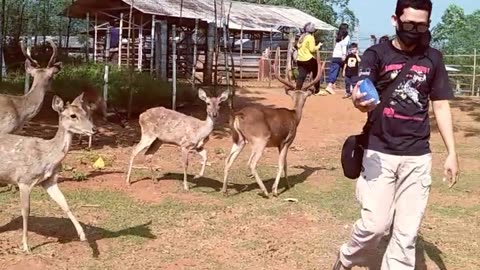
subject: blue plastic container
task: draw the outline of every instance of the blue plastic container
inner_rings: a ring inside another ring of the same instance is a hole
[[[374,99],[374,103],[377,104],[381,103],[380,102],[378,92],[373,83],[370,79],[367,78],[363,80],[359,87],[360,93],[366,93],[366,96],[363,97],[363,100],[366,101],[372,99]]]

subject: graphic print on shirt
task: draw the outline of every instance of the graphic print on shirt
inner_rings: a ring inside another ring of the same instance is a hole
[[[392,108],[384,108],[383,115],[389,118],[393,118],[417,121],[423,121],[423,118],[407,116],[398,113],[395,109],[396,105],[399,104],[404,108],[409,107],[413,105],[420,110],[423,110],[426,105],[421,103],[421,94],[419,91],[420,87],[427,79],[427,74],[429,73],[430,69],[426,67],[414,65],[401,83],[397,86],[390,99],[389,103]],[[405,64],[393,64],[385,67],[384,72],[390,72],[389,77],[393,80],[397,77]]]
[[[399,103],[403,103],[414,104],[422,109],[423,105],[420,101],[420,94],[418,90],[420,88],[421,84],[425,82],[427,78],[427,74],[431,71],[428,67],[414,65],[410,70],[410,72],[406,75],[404,80],[402,81],[394,92],[391,100],[389,105],[395,105]],[[405,64],[393,64],[385,66],[384,72],[390,72],[390,76],[391,80],[395,79],[401,71],[404,65]]]
[[[354,57],[350,57],[352,58],[348,58],[347,66],[351,68],[352,68],[356,67],[357,63],[357,59]]]
[[[420,102],[419,97],[420,93],[417,89],[419,88],[422,83],[426,81],[426,73],[413,71],[413,74],[406,74],[406,80],[399,84],[399,85],[393,94],[392,99],[390,103],[392,106],[398,104],[399,102],[403,102],[412,103],[416,105],[421,109],[423,105]]]

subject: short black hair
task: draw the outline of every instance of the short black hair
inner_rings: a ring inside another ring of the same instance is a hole
[[[358,44],[354,42],[350,44],[350,48],[358,48]]]
[[[431,0],[398,0],[397,3],[396,7],[395,14],[398,18],[402,16],[404,12],[404,9],[410,8],[427,11],[429,15],[429,20],[432,12],[432,4]]]
[[[382,36],[379,40],[379,43],[388,42],[390,39],[388,35],[386,35]]]

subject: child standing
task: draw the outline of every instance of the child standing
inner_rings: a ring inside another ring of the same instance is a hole
[[[346,94],[345,94],[344,98],[349,98],[352,94],[352,90],[354,86],[353,78],[357,76],[358,76],[358,70],[359,64],[361,60],[358,53],[358,47],[357,43],[352,43],[350,46],[350,50],[345,60],[345,62],[343,70],[343,76],[345,79]]]

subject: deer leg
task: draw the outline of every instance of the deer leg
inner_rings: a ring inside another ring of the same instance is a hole
[[[142,137],[140,141],[135,147],[132,152],[130,159],[129,166],[126,179],[126,183],[129,184],[130,184],[130,180],[131,172],[133,164],[134,158],[144,149],[149,146],[154,142],[155,138],[143,136]]]
[[[184,183],[184,190],[188,191],[189,189],[187,179],[188,160],[189,152],[190,152],[188,149],[184,148],[182,148],[182,162],[184,174],[183,185]]]
[[[19,185],[20,193],[21,211],[23,222],[22,242],[23,246],[22,250],[27,253],[31,254],[31,251],[28,245],[28,221],[30,210],[30,199],[31,187],[28,185],[21,183]]]
[[[90,135],[89,136],[88,149],[91,149],[92,143],[92,137],[94,136]]]
[[[227,158],[225,163],[224,176],[224,180],[222,190],[223,194],[227,192],[228,177],[228,172],[230,168],[240,153],[243,149],[245,145],[245,141],[239,141],[238,144],[233,144],[231,151]]]
[[[145,153],[146,158],[149,165],[150,170],[151,174],[151,178],[155,183],[156,178],[155,171],[153,167],[153,163],[152,160],[153,156],[158,150],[162,144],[160,140],[156,139],[150,146]]]
[[[199,174],[194,177],[194,179],[197,179],[203,177],[205,169],[207,162],[207,151],[203,148],[199,151],[196,152],[202,157],[202,166],[200,171]]]
[[[290,189],[292,187],[288,179],[287,168],[288,168],[287,161],[287,157],[288,151],[286,151],[284,158],[284,175],[287,186],[287,189]],[[288,147],[287,148],[288,150]]]
[[[254,157],[254,153],[253,150],[247,162],[247,167],[250,167],[250,165],[252,161],[253,155]],[[249,173],[248,173],[247,177],[252,178],[252,179],[255,178],[253,174],[251,172]]]
[[[278,196],[278,185],[281,177],[282,171],[285,172],[285,179],[286,177],[286,170],[285,168],[286,164],[285,164],[287,152],[288,150],[288,145],[284,145],[280,152],[279,156],[278,165],[278,172],[274,183],[272,189],[272,193],[274,197]]]
[[[73,224],[81,241],[86,241],[86,237],[82,227],[76,218],[70,210],[66,200],[63,194],[59,188],[57,182],[57,175],[55,174],[46,182],[42,183],[42,187],[45,189],[48,194],[60,207],[67,215]]]
[[[252,147],[252,153],[254,153],[250,164],[250,169],[252,174],[254,175],[257,182],[259,186],[264,193],[267,197],[269,196],[267,191],[263,183],[256,170],[256,167],[257,163],[261,157],[264,150],[266,146],[266,142],[259,141],[255,143],[254,143]]]

